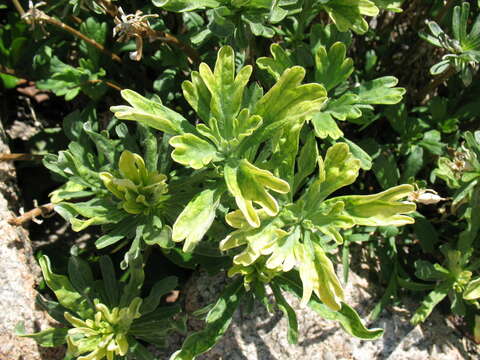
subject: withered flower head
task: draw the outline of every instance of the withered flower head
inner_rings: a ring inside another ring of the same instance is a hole
[[[43,1],[34,4],[32,0],[29,0],[29,9],[21,16],[27,23],[31,25],[31,31],[35,30],[35,25],[38,24],[44,33],[48,34],[44,26],[44,21],[48,16],[42,11],[38,8],[47,4]]]
[[[130,53],[130,59],[137,61],[141,60],[143,49],[143,38],[148,38],[150,42],[155,40],[158,36],[156,31],[151,28],[149,23],[148,18],[154,18],[158,17],[158,14],[154,14],[142,15],[142,11],[138,10],[133,14],[126,15],[120,6],[118,9],[118,15],[113,19],[116,25],[113,30],[113,35],[114,37],[118,35],[117,41],[124,42],[132,38],[135,38],[136,44],[136,51]]]

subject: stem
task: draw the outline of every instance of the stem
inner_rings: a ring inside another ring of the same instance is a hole
[[[192,62],[196,64],[200,63],[200,58],[196,50],[187,44],[184,43],[176,37],[175,36],[168,33],[162,32],[162,36],[158,37],[158,39],[166,43],[172,44],[174,45],[184,52],[189,57]]]
[[[98,49],[100,51],[106,54],[113,60],[117,62],[122,63],[122,61],[120,57],[106,49],[105,47],[94,40],[84,35],[84,34],[60,21],[45,14],[41,19],[50,24],[58,27],[68,32],[84,41]]]
[[[445,72],[440,75],[436,77],[418,93],[417,98],[421,105],[424,105],[428,100],[427,96],[435,91],[440,85],[446,81],[457,72],[455,68],[451,65]]]
[[[118,7],[114,4],[110,3],[112,2],[108,0],[100,0],[100,3],[104,6],[105,10],[110,16],[115,17],[118,15]]]
[[[12,225],[19,226],[39,216],[47,217],[54,209],[54,204],[50,203],[43,205],[29,211],[18,217],[9,219],[8,223]]]
[[[40,160],[44,157],[42,155],[38,155],[22,153],[6,154],[8,153],[0,153],[0,161],[29,161]]]
[[[18,0],[12,0],[13,3],[18,12],[19,12],[20,16],[22,16],[26,13],[25,12],[22,6],[19,2]]]
[[[123,88],[110,81],[98,79],[96,80],[89,80],[88,83],[93,83],[91,84],[99,83],[103,83],[108,86],[118,91],[122,91],[123,89]]]
[[[446,5],[441,9],[439,13],[435,18],[435,22],[440,23],[453,5],[454,5],[455,1],[456,0],[448,0]]]

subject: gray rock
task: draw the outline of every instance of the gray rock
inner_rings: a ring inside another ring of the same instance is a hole
[[[43,359],[53,360],[59,358],[64,349],[39,349],[33,339],[15,337],[13,330],[18,322],[24,321],[27,332],[33,332],[49,327],[50,321],[46,314],[35,308],[35,298],[36,294],[34,287],[40,275],[40,271],[34,257],[27,231],[20,227],[13,227],[6,221],[14,215],[12,211],[17,209],[19,202],[15,180],[15,172],[13,164],[6,162],[0,162],[0,232],[1,236],[0,247],[0,359],[17,360],[34,360]],[[0,153],[6,153],[10,152],[5,140],[5,134],[0,122]]]

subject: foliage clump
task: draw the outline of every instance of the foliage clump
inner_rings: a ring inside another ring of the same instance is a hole
[[[34,338],[41,346],[67,345],[67,355],[79,359],[154,359],[145,345],[165,346],[173,330],[185,334],[185,318],[199,315],[206,321],[203,329],[189,335],[171,360],[190,360],[212,348],[224,334],[237,308],[259,302],[272,312],[278,307],[288,318],[288,341],[297,343],[298,327],[295,312],[284,295],[291,292],[320,316],[339,321],[348,334],[367,340],[378,339],[384,330],[366,328],[356,311],[344,302],[351,257],[363,255],[376,269],[372,277],[386,289],[368,318],[373,321],[389,303],[398,302],[404,291],[419,297],[420,305],[410,321],[415,324],[424,321],[438,304],[448,298],[453,313],[464,317],[475,337],[480,338],[478,241],[480,226],[480,143],[477,76],[480,40],[479,5],[434,0],[412,9],[404,1],[376,0],[154,0],[150,1],[68,0],[60,5],[15,1],[0,7],[9,17],[0,29],[0,91],[9,96],[24,77],[62,105],[62,113],[44,131],[25,146],[43,157],[42,163],[52,174],[50,201],[75,232],[89,232],[94,240],[72,248],[70,257],[46,250],[54,264],[68,263],[68,276],[53,274],[48,256],[38,253],[47,289],[40,289],[39,302],[61,326],[28,335],[20,324],[17,334]],[[216,301],[192,315],[180,303],[166,305],[165,295],[179,291],[181,300],[190,276],[200,271],[225,274],[228,282]],[[337,264],[343,265],[343,279],[337,275]]]

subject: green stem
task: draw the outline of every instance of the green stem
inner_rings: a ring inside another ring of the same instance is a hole
[[[18,0],[12,0],[13,3],[18,12],[19,12],[20,16],[22,16],[26,13],[25,12],[22,6]]]

